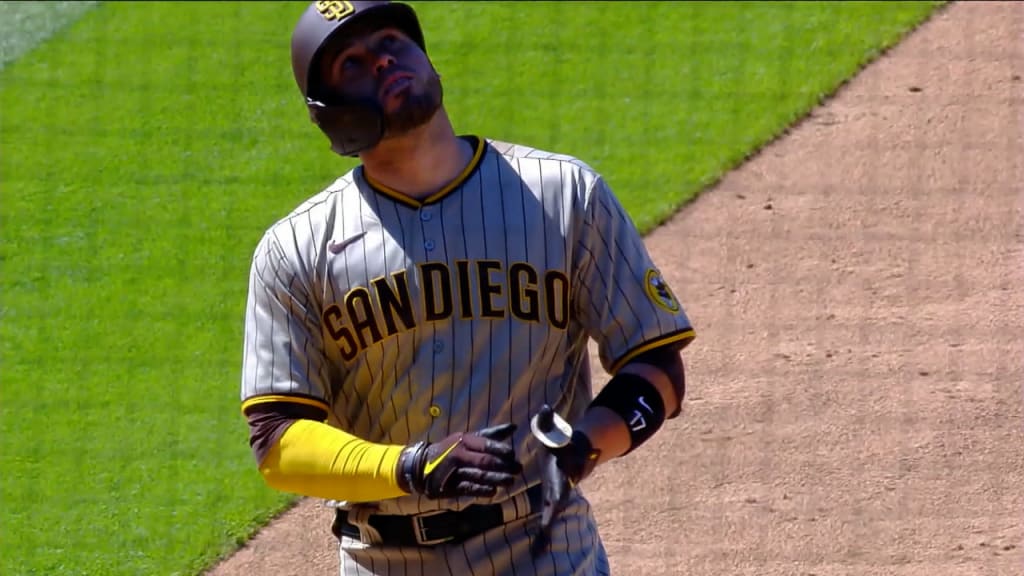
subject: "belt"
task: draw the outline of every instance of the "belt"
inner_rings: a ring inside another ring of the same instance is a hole
[[[375,531],[381,543],[389,545],[408,546],[430,546],[461,541],[506,523],[502,503],[481,505],[471,505],[460,511],[442,510],[413,515],[367,515],[364,524]],[[363,540],[363,530],[350,520],[350,511],[338,508],[332,527],[333,534],[340,539],[342,535]],[[530,509],[517,513],[519,519],[540,510],[543,496],[541,486],[537,485],[525,491]]]

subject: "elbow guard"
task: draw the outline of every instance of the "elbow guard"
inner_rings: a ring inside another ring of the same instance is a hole
[[[626,424],[631,438],[631,444],[626,454],[630,453],[653,436],[666,420],[666,412],[663,398],[657,388],[645,378],[634,374],[620,373],[611,379],[591,403],[590,407],[604,406],[618,414]]]

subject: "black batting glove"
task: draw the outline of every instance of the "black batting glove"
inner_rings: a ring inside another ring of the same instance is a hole
[[[544,405],[533,419],[532,428],[534,435],[544,447],[544,452],[541,456],[543,503],[540,525],[540,536],[534,545],[542,546],[546,541],[553,521],[566,506],[572,489],[581,481],[591,474],[596,466],[599,454],[593,447],[588,437],[580,431],[574,430],[548,406]]]
[[[506,424],[470,433],[455,433],[433,444],[420,443],[404,450],[399,460],[399,480],[402,488],[410,493],[420,494],[432,499],[463,496],[482,497],[493,497],[499,488],[511,486],[522,471],[522,465],[516,460],[510,439],[516,428],[514,424]]]

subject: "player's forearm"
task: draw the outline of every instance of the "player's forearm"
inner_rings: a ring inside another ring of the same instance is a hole
[[[594,448],[599,451],[598,465],[622,455],[627,451],[630,445],[630,437],[628,429],[622,418],[616,413],[605,407],[590,408],[573,427],[582,432],[589,438]]]
[[[603,406],[596,406],[587,410],[579,422],[575,423],[573,427],[585,433],[595,448],[600,451],[598,464],[624,455],[630,448],[632,440],[627,422],[622,416],[611,409]],[[659,360],[658,365],[635,361],[623,367],[619,373],[640,376],[649,382],[656,388],[669,415],[677,414],[681,399],[677,395],[677,390],[683,390],[681,358],[662,355],[668,360]],[[680,362],[678,366],[673,365],[676,361]]]
[[[323,423],[310,420],[295,420],[270,449],[260,464],[260,471],[268,485],[278,490],[312,497],[350,501],[372,501],[398,497],[407,493],[398,485],[397,462],[404,446],[371,443]]]

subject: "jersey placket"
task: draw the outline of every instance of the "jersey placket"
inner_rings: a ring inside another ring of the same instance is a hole
[[[425,362],[421,366],[423,382],[432,382],[433,392],[428,410],[428,416],[440,426],[430,426],[435,434],[447,433],[447,426],[443,423],[448,421],[448,398],[446,382],[440,377],[449,373],[450,369],[447,354],[449,343],[443,332],[433,328],[430,332],[432,339],[421,342],[421,353],[429,356],[429,361],[421,355],[420,360]],[[418,249],[422,249],[421,256],[417,256],[417,262],[444,262],[442,229],[439,206],[433,204],[420,206],[416,214],[419,221]]]

